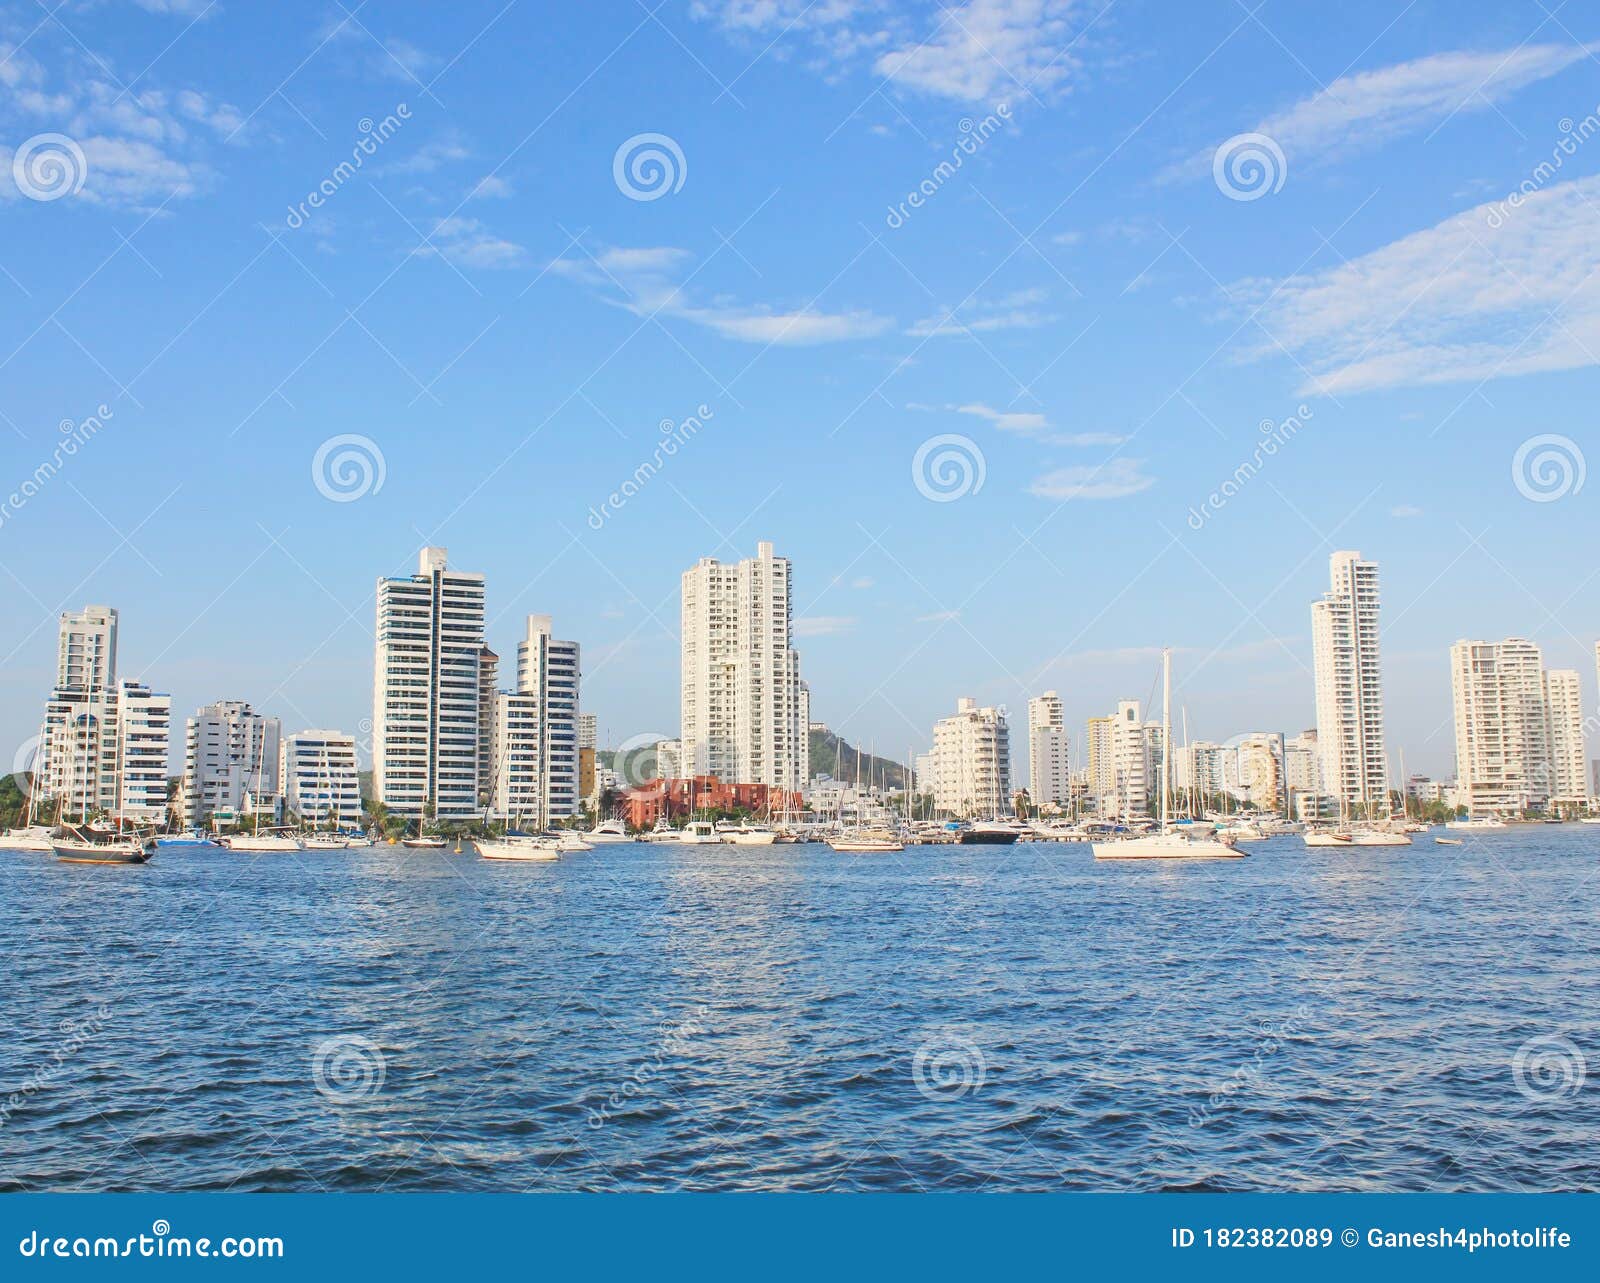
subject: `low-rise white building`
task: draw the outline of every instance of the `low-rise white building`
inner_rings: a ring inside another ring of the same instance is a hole
[[[283,782],[285,807],[306,825],[316,827],[360,828],[364,821],[354,737],[336,730],[307,729],[283,738],[279,771]]]

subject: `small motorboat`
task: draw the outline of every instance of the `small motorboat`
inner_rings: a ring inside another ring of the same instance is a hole
[[[419,836],[402,839],[401,843],[405,848],[428,850],[445,850],[448,845],[446,839],[440,836],[435,835],[431,836]]]
[[[1464,844],[1464,839],[1455,838],[1437,837],[1434,839],[1436,844],[1450,846],[1460,846]]]

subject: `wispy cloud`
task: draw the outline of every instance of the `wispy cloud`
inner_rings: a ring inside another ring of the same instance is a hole
[[[1155,484],[1155,479],[1143,472],[1143,460],[1117,458],[1096,466],[1075,466],[1056,469],[1037,478],[1029,487],[1029,494],[1056,501],[1116,499],[1130,496],[1148,489]]]
[[[956,412],[984,419],[1001,431],[1015,433],[1044,444],[1071,447],[1113,446],[1121,444],[1126,438],[1118,434],[1102,432],[1057,432],[1045,414],[1036,412],[1000,411],[979,402],[963,405],[946,407]]]
[[[244,120],[237,108],[189,88],[172,91],[151,86],[128,92],[106,79],[103,65],[85,57],[82,66],[54,75],[26,51],[0,40],[0,128],[17,141],[39,132],[64,134],[81,149],[85,161],[82,185],[75,198],[89,203],[148,210],[159,208],[168,200],[190,196],[210,185],[214,174],[203,158],[218,140],[237,136]],[[0,148],[5,167],[0,183],[0,199],[18,195],[10,177],[11,147]]]
[[[1411,505],[1398,505],[1390,509],[1390,516],[1397,518],[1406,519],[1421,516],[1423,512],[1422,508]]]
[[[1285,349],[1312,372],[1301,392],[1339,394],[1387,387],[1469,381],[1600,364],[1600,240],[1595,234],[1600,178],[1586,178],[1536,191],[1511,210],[1492,203],[1472,209],[1339,266],[1283,281],[1266,301],[1259,319],[1273,339],[1252,353],[1260,358]]]
[[[853,629],[857,621],[855,617],[839,616],[813,616],[794,619],[793,629],[796,637],[816,637],[834,635],[847,632]]]
[[[1545,44],[1488,52],[1445,52],[1403,63],[1344,76],[1287,109],[1263,119],[1249,131],[1270,136],[1284,152],[1291,167],[1374,146],[1404,135],[1424,132],[1457,114],[1490,109],[1527,85],[1549,77],[1590,56],[1600,45]],[[1164,177],[1196,176],[1210,172],[1214,150],[1208,149],[1169,171]]]
[[[705,327],[729,339],[743,342],[798,346],[864,338],[883,333],[893,325],[892,320],[866,311],[826,312],[809,305],[793,309],[695,301],[678,281],[693,255],[674,247],[610,248],[594,254],[579,250],[551,265],[552,271],[584,283],[638,316],[658,314],[679,318]]]
[[[715,23],[728,35],[759,50],[784,41],[803,41],[816,52],[810,63],[830,77],[863,69],[909,92],[969,102],[1038,95],[1065,87],[1083,71],[1084,31],[1101,7],[1081,0],[966,0],[930,11],[903,12],[870,0],[696,0],[690,6],[691,17]]]
[[[948,609],[930,613],[916,618],[914,622],[921,623],[934,623],[951,622],[960,618],[961,613],[960,609]]]
[[[419,246],[413,253],[423,257],[438,254],[463,267],[483,269],[509,269],[523,266],[529,259],[525,248],[494,233],[478,220],[453,215],[437,223],[430,239],[432,244]]]
[[[964,4],[946,6],[933,17],[934,29],[920,41],[899,46],[878,57],[873,70],[906,88],[973,103],[1011,94],[1037,94],[1061,86],[1080,70],[1080,58],[1072,47],[1072,14],[1081,7],[1072,0],[969,0]]]
[[[1034,328],[1054,322],[1058,317],[1040,309],[1038,305],[1048,297],[1041,288],[1014,292],[993,300],[975,300],[965,305],[941,310],[914,323],[906,332],[914,337],[972,336],[980,333],[1019,328]]]

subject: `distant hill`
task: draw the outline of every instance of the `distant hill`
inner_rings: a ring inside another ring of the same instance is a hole
[[[825,774],[842,781],[853,783],[857,777],[856,749],[833,732],[812,730],[809,734],[810,766],[812,776]],[[910,771],[900,763],[863,752],[860,757],[859,773],[863,784],[870,781],[883,786],[886,780],[889,791],[905,791]],[[614,770],[614,750],[601,749],[596,752],[597,763]]]
[[[891,791],[905,791],[911,773],[906,765],[862,751],[857,765],[857,749],[830,730],[811,730],[809,734],[810,768],[812,776],[827,775],[844,782],[854,783],[858,777],[864,785],[870,782],[886,786]]]

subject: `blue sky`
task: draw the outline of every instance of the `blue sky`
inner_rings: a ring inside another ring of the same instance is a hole
[[[677,575],[700,555],[747,556],[765,538],[795,560],[801,659],[817,717],[888,754],[925,746],[931,722],[965,693],[1021,711],[1029,694],[1060,689],[1073,722],[1152,692],[1159,646],[1172,645],[1192,737],[1313,725],[1308,614],[1334,548],[1358,548],[1382,563],[1390,743],[1412,770],[1451,771],[1447,646],[1459,636],[1529,635],[1593,689],[1595,518],[1579,479],[1600,359],[1599,20],[1574,4],[1344,3],[1333,18],[1308,6],[971,0],[951,7],[797,0],[549,6],[70,0],[0,7],[0,430],[8,491],[55,453],[62,423],[110,411],[90,442],[0,521],[0,726],[15,744],[33,734],[52,671],[55,612],[94,600],[122,610],[122,672],[172,692],[178,717],[215,698],[247,698],[296,726],[358,727],[370,713],[373,580],[411,569],[425,541],[489,576],[492,645],[507,651],[528,611],[585,645],[585,701],[609,741],[677,728]],[[621,506],[590,520],[676,423],[705,407],[704,426]],[[373,472],[340,470],[324,442],[351,435]],[[1204,505],[1247,459],[1261,465],[1220,507]],[[1261,423],[1301,422],[1264,458]]]

